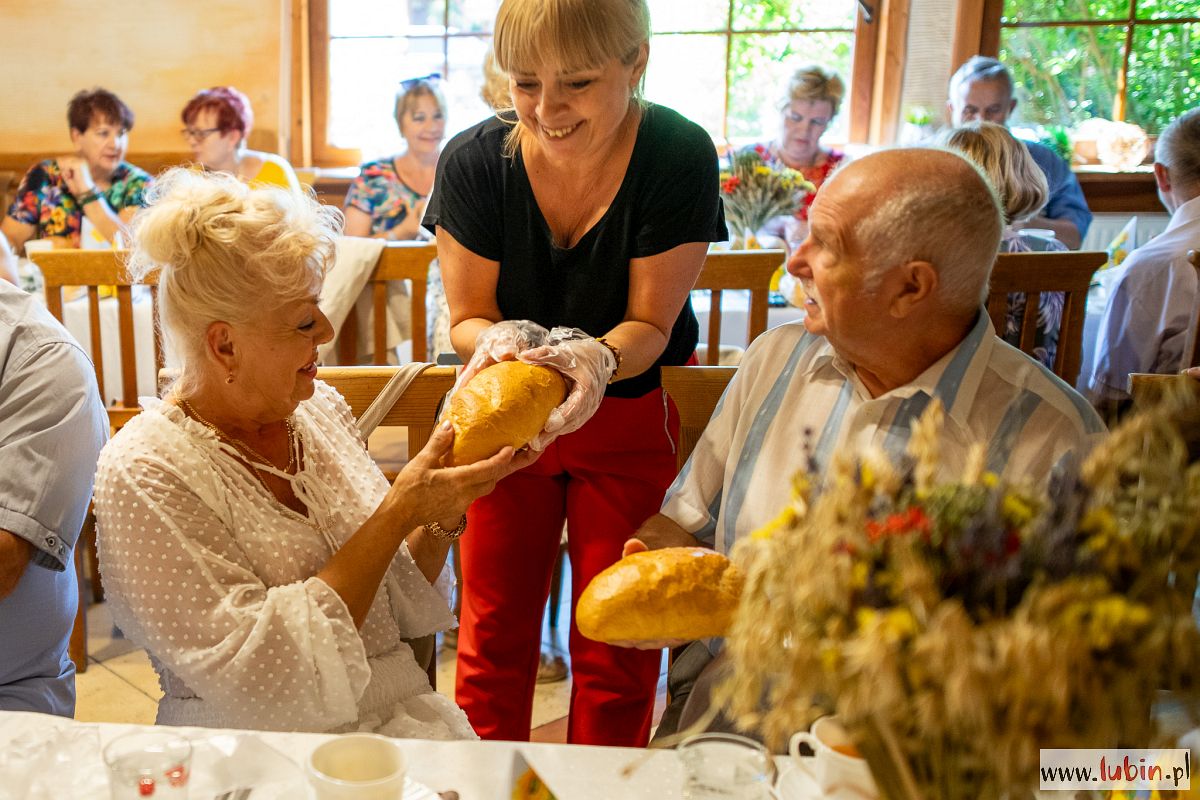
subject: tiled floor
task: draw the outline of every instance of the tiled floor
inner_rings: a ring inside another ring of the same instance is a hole
[[[91,605],[88,612],[88,638],[89,668],[76,678],[77,698],[76,719],[91,722],[125,722],[153,724],[161,694],[156,676],[145,653],[127,640],[114,628],[106,603]],[[567,712],[572,680],[566,680],[537,686],[534,701],[532,738],[537,741],[565,742]],[[546,621],[543,634],[543,647],[569,660],[566,648],[570,587],[565,584],[559,623],[561,630],[551,629]],[[456,661],[454,650],[445,648],[439,652],[438,690],[452,698]],[[665,696],[665,674],[660,683],[655,719],[660,716]],[[569,584],[569,568],[564,583]]]

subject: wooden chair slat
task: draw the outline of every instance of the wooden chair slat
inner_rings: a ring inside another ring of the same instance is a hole
[[[107,397],[105,386],[103,367],[103,352],[100,313],[101,314],[98,286],[90,285],[85,288],[88,300],[88,309],[89,331],[93,359],[97,375],[99,390],[102,398]]]
[[[120,354],[122,381],[122,403],[128,407],[136,406],[138,400],[136,358],[134,347],[134,322],[131,286],[116,286],[118,307],[118,324],[120,340]]]
[[[722,317],[721,302],[723,291],[719,289],[711,289],[710,294],[710,309],[709,313],[705,364],[709,366],[715,366],[719,364],[720,334]]]
[[[374,322],[373,333],[373,360],[376,365],[384,365],[388,364],[387,353],[387,305],[388,287],[385,281],[372,281],[373,299],[372,297]]]
[[[998,334],[1004,332],[1008,293],[1023,292],[1027,297],[1021,329],[1020,348],[1031,356],[1036,332],[1040,294],[1046,292],[1063,292],[1065,297],[1054,370],[1061,379],[1073,385],[1077,377],[1081,361],[1082,339],[1087,293],[1095,270],[1107,261],[1107,253],[1099,251],[1077,252],[1000,253],[993,267],[987,304],[987,311]]]
[[[157,285],[150,286],[152,317],[152,321],[154,328],[153,344],[154,354],[154,367],[156,376],[162,371],[165,365],[164,357],[161,342],[161,332],[159,328],[158,295],[158,289]]]

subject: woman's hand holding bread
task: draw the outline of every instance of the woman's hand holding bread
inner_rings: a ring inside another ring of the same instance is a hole
[[[521,352],[517,357],[526,364],[543,365],[558,371],[568,378],[570,391],[565,401],[551,412],[543,430],[528,445],[535,450],[543,450],[558,436],[578,430],[594,415],[604,397],[607,384],[618,368],[617,360],[612,350],[578,328],[556,327],[551,332],[546,345]]]
[[[416,457],[407,463],[397,476],[388,494],[388,501],[408,510],[412,527],[435,521],[451,530],[473,500],[490,492],[498,481],[515,471],[523,468],[536,459],[535,454],[515,452],[511,447],[502,448],[489,458],[464,466],[448,468],[445,464],[453,444],[454,436],[452,425],[447,420],[436,427],[429,441]]]

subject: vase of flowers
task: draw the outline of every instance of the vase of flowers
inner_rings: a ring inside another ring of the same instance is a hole
[[[765,149],[761,145],[731,154],[729,167],[720,173],[720,192],[734,249],[755,249],[757,245],[756,237],[767,222],[775,217],[795,214],[808,193],[815,189],[799,172],[782,166],[773,166],[767,163]]]
[[[812,474],[799,474],[793,502],[773,523],[737,545],[733,556],[747,569],[746,592],[726,645],[735,679],[717,688],[717,699],[740,725],[757,728],[776,744],[825,713],[837,713],[870,765],[882,795],[889,800],[948,800],[1028,797],[1037,786],[1040,748],[1152,747],[1158,744],[1149,704],[1162,689],[1195,707],[1200,641],[1191,606],[1200,564],[1200,466],[1191,460],[1180,424],[1182,401],[1140,415],[1115,430],[1074,477],[1055,477],[1046,492],[1004,484],[985,469],[983,448],[977,448],[960,480],[937,480],[942,409],[935,401],[921,419],[900,464],[877,452],[840,460],[816,494]]]

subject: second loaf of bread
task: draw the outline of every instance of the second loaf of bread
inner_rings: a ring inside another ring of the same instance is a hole
[[[740,599],[743,583],[743,575],[726,557],[709,549],[694,547],[677,547],[645,551],[631,554],[597,575],[582,593],[576,611],[576,624],[583,635],[598,642],[615,642],[663,640],[691,640],[723,635],[727,632]]]

